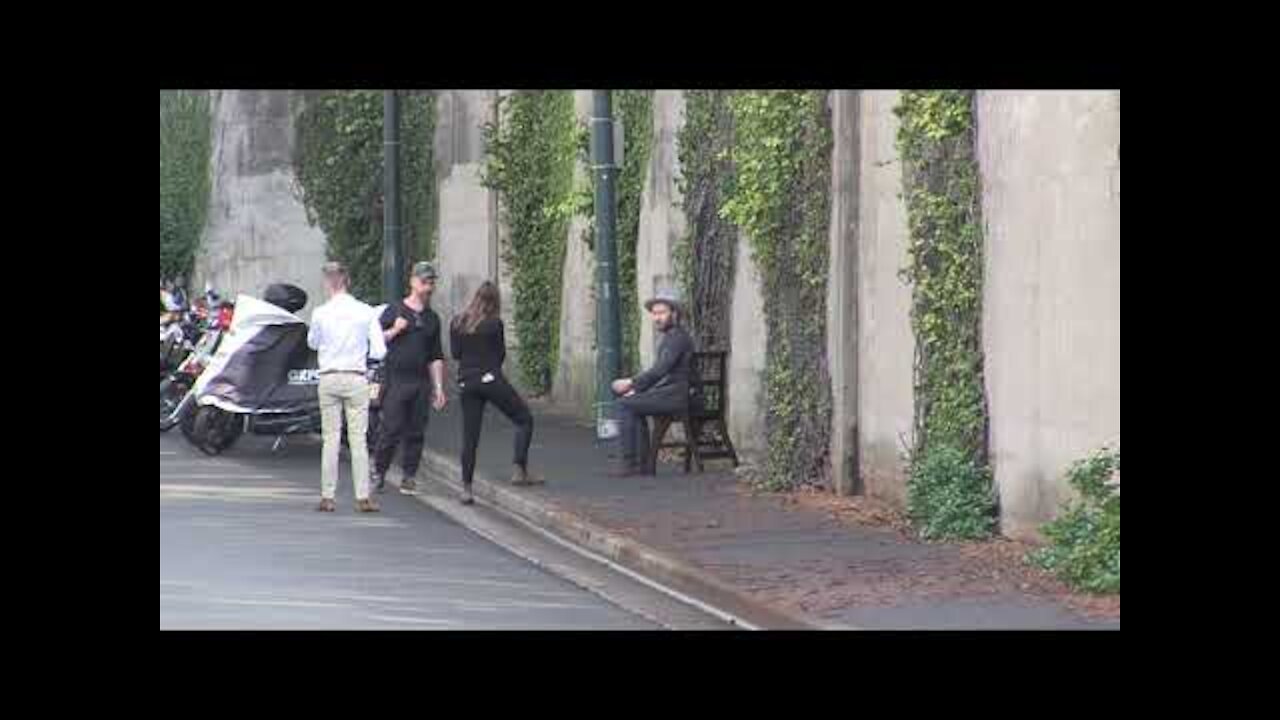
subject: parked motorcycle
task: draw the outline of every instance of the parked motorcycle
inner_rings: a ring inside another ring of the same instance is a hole
[[[196,409],[183,425],[184,434],[200,451],[214,456],[228,449],[245,433],[277,437],[272,450],[278,450],[288,435],[320,433],[321,425],[318,392],[319,379],[316,353],[306,345],[307,325],[294,314],[306,304],[306,292],[293,286],[273,285],[263,295],[275,303],[245,295],[237,297],[234,320],[211,361],[193,387]],[[376,408],[371,414],[367,438],[371,443],[377,431]],[[376,379],[377,368],[369,372]]]
[[[229,328],[233,318],[234,306],[225,302],[208,321],[208,329],[202,334],[186,357],[161,380],[159,398],[159,422],[160,432],[166,432],[179,424],[194,406],[193,386],[214,355],[223,335]]]

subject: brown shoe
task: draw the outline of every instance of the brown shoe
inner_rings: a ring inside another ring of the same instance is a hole
[[[356,507],[357,511],[361,513],[375,513],[380,512],[380,507],[371,499],[357,500]]]
[[[316,511],[321,512],[336,512],[336,504],[334,500],[330,499],[322,499],[319,505],[317,506]]]
[[[517,465],[514,470],[511,482],[513,486],[530,486],[544,484],[544,479],[530,475],[525,468]]]

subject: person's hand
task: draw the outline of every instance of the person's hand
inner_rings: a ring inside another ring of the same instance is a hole
[[[397,335],[403,332],[408,326],[408,321],[402,317],[397,317],[393,324],[392,331]]]
[[[432,403],[435,410],[440,411],[446,407],[447,403],[447,396],[443,388],[436,388],[434,394],[433,403]]]
[[[632,380],[624,378],[613,381],[611,386],[614,393],[618,395],[625,395],[632,390]]]

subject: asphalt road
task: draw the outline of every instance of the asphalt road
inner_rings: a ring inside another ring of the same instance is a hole
[[[315,513],[319,497],[319,444],[308,438],[293,439],[278,453],[271,452],[268,438],[246,437],[221,457],[208,458],[190,446],[176,429],[160,438],[160,628],[170,629],[661,629],[658,625],[500,548],[418,501],[392,492],[377,497],[384,512],[365,516],[354,512],[349,467],[344,460],[336,514]]]

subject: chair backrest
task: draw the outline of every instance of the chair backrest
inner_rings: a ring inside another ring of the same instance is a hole
[[[690,384],[691,394],[691,412],[701,417],[714,418],[724,418],[725,409],[727,374],[727,352],[721,351],[694,352],[692,359]]]

